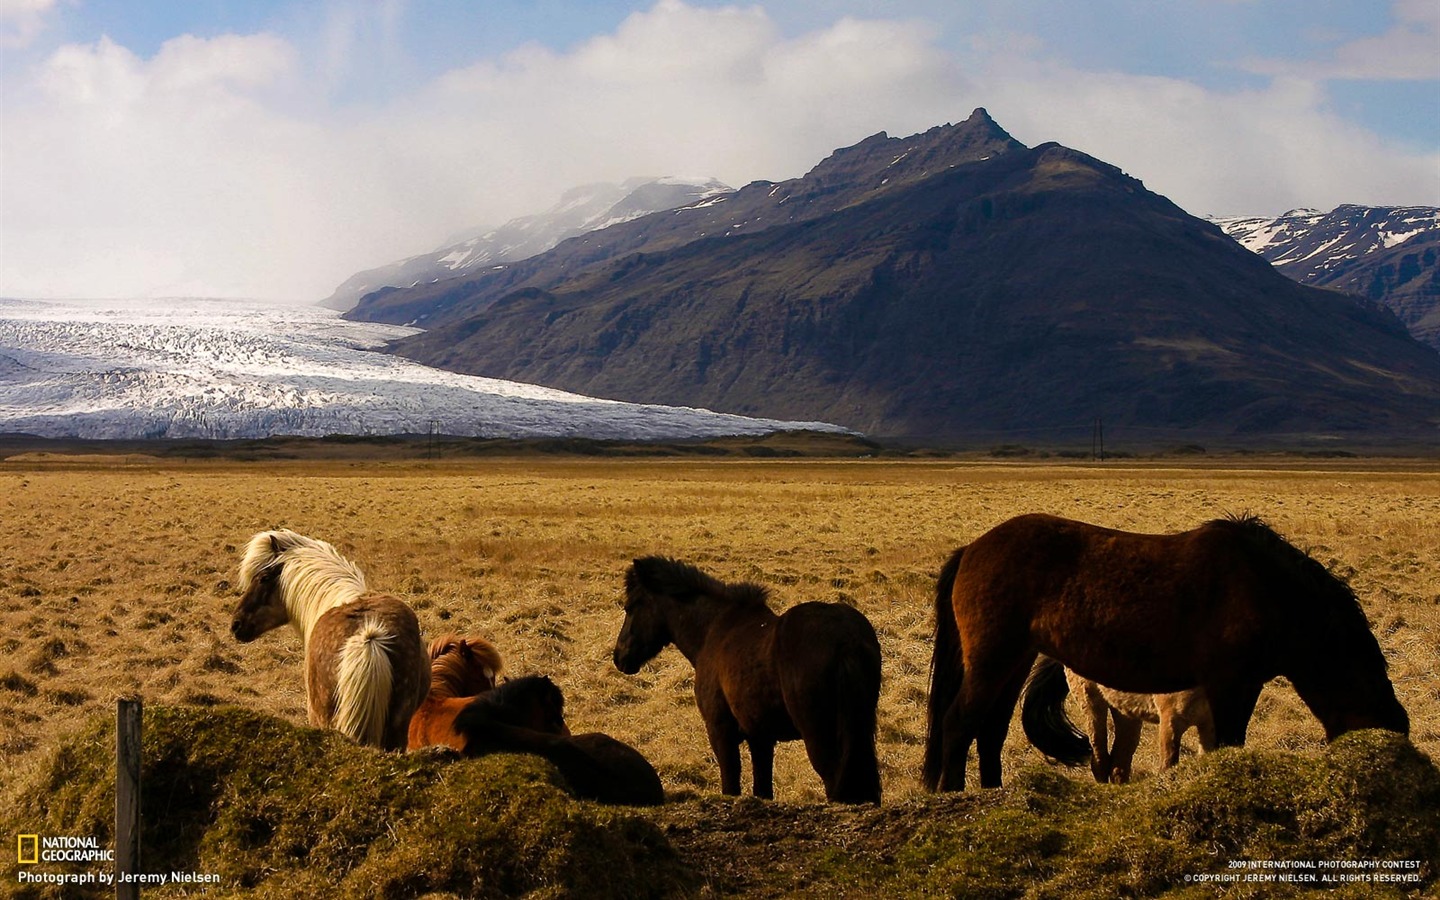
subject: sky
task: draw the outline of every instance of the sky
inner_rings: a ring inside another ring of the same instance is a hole
[[[47,298],[208,296],[318,302],[354,272],[438,248],[447,235],[544,210],[571,186],[643,175],[716,177],[732,185],[798,177],[829,153],[880,131],[902,137],[966,117],[978,106],[1028,146],[1054,140],[1118,166],[1195,215],[1275,215],[1296,207],[1328,209],[1342,203],[1440,206],[1440,1],[1418,0],[764,0],[758,3],[658,0],[0,0],[0,296]]]

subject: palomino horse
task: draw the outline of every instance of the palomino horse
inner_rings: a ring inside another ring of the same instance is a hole
[[[695,694],[721,774],[722,791],[731,796],[740,794],[740,743],[749,744],[753,773],[753,794],[764,799],[773,797],[773,755],[776,742],[803,739],[810,762],[824,782],[827,799],[843,802],[880,802],[881,788],[875,748],[876,712],[881,676],[879,643],[866,616],[843,604],[806,602],[778,616],[767,606],[765,589],[752,584],[727,584],[671,558],[650,557],[636,560],[626,574],[626,616],[614,650],[614,663],[620,671],[631,675],[672,641],[695,669]]]
[[[497,677],[503,668],[503,661],[497,649],[482,637],[461,637],[452,633],[433,640],[429,648],[431,663],[431,678],[429,692],[424,701],[412,716],[408,731],[408,748],[412,750],[427,746],[444,745],[464,751],[464,739],[454,728],[454,719],[476,696],[495,687]]]
[[[1376,727],[1408,734],[1408,718],[1387,676],[1384,657],[1349,586],[1254,517],[1215,520],[1191,531],[1170,535],[1131,534],[1037,513],[1008,520],[954,553],[940,573],[923,782],[932,790],[962,790],[970,743],[978,742],[981,786],[1001,784],[1000,752],[1012,714],[1035,657],[1042,652],[1088,678],[1121,690],[1140,693],[1167,693],[1201,687],[1209,699],[1219,746],[1242,745],[1261,686],[1273,677],[1285,675],[1331,739],[1353,729]],[[1046,755],[1064,758],[1032,737]]]
[[[462,754],[476,756],[499,752],[525,753],[539,756],[554,764],[578,797],[609,804],[648,806],[664,803],[663,784],[653,766],[637,750],[603,733],[571,734],[563,718],[563,695],[547,676],[528,676],[506,682],[473,698],[454,719],[454,730],[460,737]]]
[[[410,717],[426,696],[430,682],[429,666],[414,612],[397,597],[368,591],[362,572],[328,543],[285,530],[260,532],[250,539],[240,563],[239,586],[243,596],[232,620],[232,634],[246,643],[287,622],[297,629],[304,644],[308,721],[316,727],[332,727],[359,742],[388,749],[404,749]]]
[[[1058,661],[1041,655],[1032,670],[1022,694],[1021,717],[1027,736],[1048,726],[1041,711],[1056,711],[1063,716],[1062,702],[1066,693],[1074,691],[1087,712],[1089,754],[1092,774],[1099,783],[1128,783],[1133,760],[1145,721],[1158,724],[1160,767],[1162,771],[1178,764],[1182,735],[1192,727],[1196,728],[1203,754],[1216,748],[1213,716],[1203,690],[1197,689],[1161,694],[1142,694],[1113,690],[1063,667]],[[1113,718],[1115,736],[1113,747],[1108,740],[1108,726]]]

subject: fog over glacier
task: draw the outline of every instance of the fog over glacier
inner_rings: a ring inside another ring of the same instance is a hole
[[[606,439],[662,440],[762,433],[797,428],[844,431],[834,425],[755,419],[694,409],[635,404],[592,398],[537,386],[445,372],[377,351],[388,341],[414,333],[417,329],[341,320],[336,312],[316,307],[214,300],[66,301],[0,299],[0,432],[79,438],[251,438],[278,435],[437,433],[489,437],[579,436]]]

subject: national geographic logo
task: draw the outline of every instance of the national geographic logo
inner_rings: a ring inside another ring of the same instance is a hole
[[[17,863],[23,865],[57,862],[81,863],[114,862],[114,850],[100,846],[99,840],[94,837],[47,836],[31,835],[18,835],[17,848]]]

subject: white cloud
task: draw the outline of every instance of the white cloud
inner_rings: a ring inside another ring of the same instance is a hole
[[[49,15],[57,4],[57,0],[0,0],[0,48],[20,48],[29,46],[44,29]]]
[[[1433,0],[1395,0],[1392,6],[1393,25],[1382,34],[1339,43],[1326,57],[1300,61],[1264,59],[1247,61],[1243,66],[1250,71],[1270,75],[1298,77],[1320,80],[1440,80],[1440,5]]]
[[[335,19],[324,32],[328,54],[269,35],[176,38],[147,60],[108,40],[58,49],[28,83],[8,85],[0,143],[0,294],[72,296],[192,293],[319,299],[351,273],[432,248],[445,234],[545,208],[568,186],[641,174],[711,174],[733,183],[798,176],[829,152],[883,129],[900,136],[963,117],[982,104],[1027,144],[1055,139],[1120,166],[1193,212],[1278,212],[1293,206],[1344,203],[1440,203],[1440,160],[1396,149],[1328,112],[1322,87],[1287,77],[1262,90],[1224,93],[1177,80],[1082,71],[1045,61],[1045,49],[1030,37],[993,35],[957,56],[940,50],[937,37],[924,23],[847,18],[791,38],[758,7],[697,8],[667,0],[564,52],[531,45],[445,75],[382,106],[339,105],[334,85],[396,27],[397,6],[385,6],[378,24]]]

